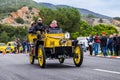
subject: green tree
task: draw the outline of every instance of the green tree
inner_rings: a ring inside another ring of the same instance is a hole
[[[0,35],[0,41],[5,43],[6,42],[9,40],[9,37],[5,31],[3,31]]]
[[[16,22],[22,24],[24,23],[24,20],[21,18],[19,17],[15,19]]]
[[[56,19],[55,11],[51,9],[47,8],[42,8],[41,10],[40,8],[39,16],[40,14],[40,18],[41,16],[45,24],[46,23],[48,26],[50,24],[52,20]]]
[[[79,29],[81,18],[79,11],[75,8],[57,8],[56,13],[57,19],[59,23],[59,24],[63,29],[65,31],[74,32],[79,31]]]
[[[24,40],[22,39],[26,38],[27,34],[28,30],[27,32],[28,28],[26,27],[20,26],[15,28],[15,27],[9,25],[1,24],[0,25],[0,42],[5,42],[15,40],[15,38],[20,38],[20,40]],[[3,39],[4,39],[4,40],[3,41]]]
[[[95,25],[93,28],[93,32],[96,32],[100,34],[100,35],[104,32],[106,32],[108,36],[109,35],[114,33],[118,33],[117,29],[113,26],[111,25],[99,24],[100,25]]]
[[[76,39],[79,35],[79,32],[73,32],[75,33],[71,33],[71,37],[72,39]]]
[[[114,17],[113,19],[120,21],[120,17]]]
[[[89,36],[90,35],[92,31],[92,27],[89,25],[87,25],[89,24],[84,21],[81,21],[79,29],[80,36]]]
[[[97,18],[97,17],[91,14],[89,14],[85,17],[90,18]]]

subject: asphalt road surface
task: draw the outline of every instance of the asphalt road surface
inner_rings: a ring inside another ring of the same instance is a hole
[[[75,66],[72,59],[66,59],[64,63],[65,64],[59,64],[58,60],[47,60],[46,67],[47,68],[41,69],[39,66],[37,60],[36,60],[34,65],[31,65],[29,62],[29,58],[28,54],[8,54],[4,55],[0,54],[0,80],[120,80],[120,59],[103,58],[101,57],[93,57],[85,55],[83,63],[81,67],[75,67]]]

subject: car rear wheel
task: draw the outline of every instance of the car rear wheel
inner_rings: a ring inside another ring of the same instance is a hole
[[[45,67],[46,61],[45,55],[45,51],[42,45],[40,45],[38,49],[38,62],[40,67],[43,68]]]
[[[74,50],[74,54],[75,54],[73,58],[74,64],[77,66],[75,67],[80,67],[83,61],[83,52],[80,45],[76,45]]]

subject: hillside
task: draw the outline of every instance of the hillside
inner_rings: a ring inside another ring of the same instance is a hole
[[[24,6],[33,7],[38,9],[42,7],[48,7],[46,8],[56,9],[57,7],[61,7],[68,8],[72,6],[62,5],[55,5],[48,3],[38,3],[32,0],[0,0],[0,19],[2,19],[7,16],[10,16],[11,14],[11,12],[15,12],[19,9]],[[81,16],[84,17],[82,18],[91,16],[94,17],[99,18],[112,19],[111,17],[103,15],[90,11],[86,9],[81,8],[77,8],[78,10],[81,14]]]
[[[72,6],[62,5],[55,5],[48,3],[38,3],[32,0],[0,0],[0,19],[3,18],[5,17],[3,16],[9,15],[11,12],[16,11],[22,7],[25,6],[38,8],[43,7],[51,8],[52,9],[56,9],[57,7],[61,7],[68,8]],[[90,14],[96,17],[101,18],[111,19],[111,17],[103,15],[90,11],[86,9],[81,8],[77,8],[79,12],[80,12],[82,16],[86,16]]]
[[[39,4],[31,0],[0,0],[0,19],[4,19],[3,18],[10,15],[12,13],[10,12],[15,12],[19,9],[24,6],[33,7],[38,8],[41,6]]]
[[[35,8],[30,8],[27,6],[25,6],[19,9],[15,12],[11,12],[10,14],[11,15],[1,20],[1,23],[8,24],[15,26],[26,26],[24,25],[28,26],[33,19],[35,17],[39,16],[39,10]],[[16,19],[22,19],[24,21],[21,25],[19,22],[16,22]]]
[[[98,18],[113,19],[111,17],[107,16],[97,13],[91,11],[86,9],[81,8],[77,8],[78,10],[81,14],[81,16],[85,17],[84,16],[92,15]],[[70,8],[72,6],[62,5],[55,5],[48,3],[38,3],[41,5],[48,8],[55,9],[58,7],[65,8]]]

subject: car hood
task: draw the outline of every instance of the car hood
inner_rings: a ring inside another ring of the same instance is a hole
[[[60,39],[64,38],[64,34],[47,34],[46,33],[45,38],[49,38]]]

